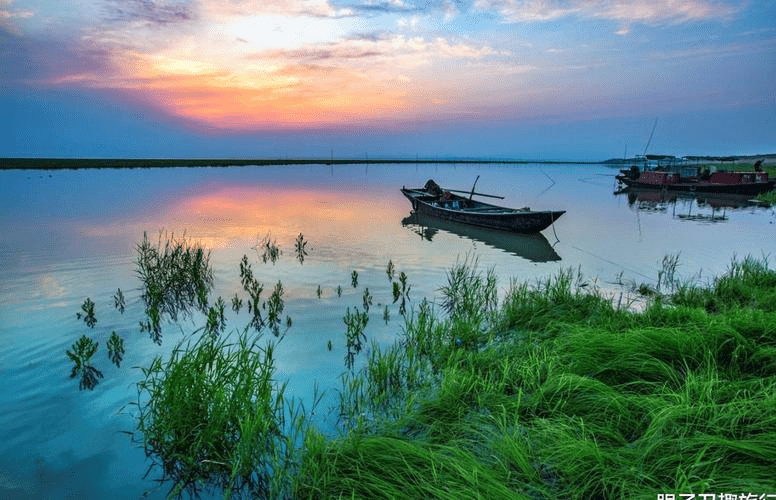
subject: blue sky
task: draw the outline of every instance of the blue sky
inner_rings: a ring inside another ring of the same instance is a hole
[[[737,0],[420,0],[74,0],[55,2],[40,0],[0,0],[0,156],[122,157],[279,157],[376,156],[487,156],[533,159],[601,159],[643,152],[655,119],[658,125],[648,152],[672,154],[756,154],[776,151],[776,2]]]

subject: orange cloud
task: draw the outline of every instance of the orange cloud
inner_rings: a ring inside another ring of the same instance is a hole
[[[255,43],[224,45],[223,32],[228,26],[211,28],[199,36],[183,33],[167,39],[158,47],[159,32],[134,26],[141,30],[135,42],[125,29],[94,31],[84,38],[92,50],[106,52],[111,62],[104,70],[66,75],[50,81],[57,84],[75,83],[80,85],[129,91],[163,109],[169,114],[190,120],[210,128],[233,130],[293,128],[408,120],[440,112],[435,103],[453,101],[460,88],[446,84],[443,60],[478,60],[506,55],[487,46],[451,42],[440,37],[434,40],[398,35],[369,38],[341,38],[331,42],[299,42],[294,46],[282,49],[263,49]]]

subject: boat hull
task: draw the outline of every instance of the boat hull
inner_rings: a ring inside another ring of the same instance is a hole
[[[643,182],[625,175],[617,175],[617,180],[628,186],[643,189],[667,190],[676,191],[683,191],[703,193],[738,194],[755,195],[773,190],[776,181],[772,180],[761,182],[737,183],[721,183],[698,180],[685,182],[680,181],[659,183],[649,182]]]
[[[402,189],[402,193],[408,198],[416,212],[422,215],[465,224],[520,233],[537,233],[547,228],[556,220],[566,212],[564,211],[533,211],[525,209],[518,210],[479,203],[482,210],[492,210],[489,214],[437,206],[418,195],[423,190],[413,189]],[[451,201],[466,200],[464,198],[453,195]]]

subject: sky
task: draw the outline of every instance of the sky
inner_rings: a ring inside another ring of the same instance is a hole
[[[0,0],[0,157],[435,157],[484,157],[556,160],[598,160],[644,153],[687,155],[751,155],[776,152],[776,0],[56,0]]]

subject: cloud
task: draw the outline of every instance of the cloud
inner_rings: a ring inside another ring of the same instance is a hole
[[[460,13],[459,9],[450,0],[446,0],[444,3],[442,8],[444,16],[444,21],[447,22],[451,21],[457,17]]]
[[[355,15],[354,9],[349,7],[337,7],[327,0],[205,0],[201,0],[201,10],[211,19],[220,19],[226,17],[239,17],[259,15],[271,15],[304,16],[323,18],[330,18],[347,17]]]
[[[14,0],[0,0],[0,28],[5,28],[14,33],[20,33],[13,22],[14,19],[22,19],[29,18],[34,16],[34,12],[30,10],[19,10],[13,8]]]
[[[109,20],[120,21],[143,21],[158,24],[166,24],[194,20],[196,17],[195,8],[191,0],[110,0],[105,4]]]
[[[656,25],[676,24],[691,21],[729,17],[741,9],[740,5],[711,0],[536,0],[475,0],[474,9],[498,12],[505,22],[515,23],[548,21],[570,16],[576,16],[584,18],[602,18],[626,24],[635,22]],[[620,30],[622,35],[628,31],[626,27]]]
[[[409,37],[400,34],[372,36],[352,37],[328,44],[312,44],[298,49],[257,52],[246,57],[250,59],[257,60],[294,61],[308,63],[320,63],[325,62],[343,69],[353,68],[358,60],[366,60],[360,69],[379,68],[411,68],[431,63],[439,58],[456,59],[479,59],[488,56],[507,56],[509,52],[495,50],[488,45],[479,46],[463,43],[452,43],[441,36],[432,41],[420,36]]]

